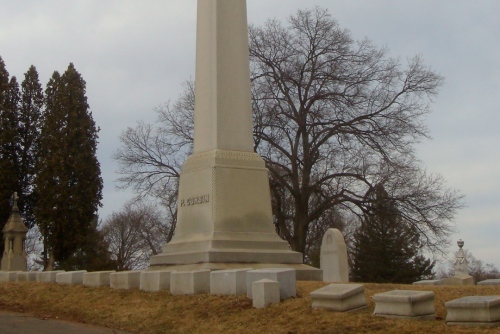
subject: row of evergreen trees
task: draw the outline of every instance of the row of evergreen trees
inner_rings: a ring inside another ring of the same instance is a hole
[[[80,262],[94,261],[96,256],[95,252],[106,252],[108,248],[103,245],[98,246],[97,225],[97,209],[101,205],[103,184],[99,163],[96,156],[97,143],[99,130],[92,117],[86,97],[86,83],[71,63],[62,75],[55,70],[44,91],[39,81],[39,76],[35,67],[31,66],[25,74],[20,86],[15,76],[10,77],[2,58],[0,56],[0,228],[4,226],[10,214],[9,200],[14,192],[18,192],[20,208],[24,215],[26,225],[31,229],[36,223],[43,238],[44,251],[42,255],[44,269],[85,266]],[[89,242],[95,243],[89,248]],[[3,250],[3,239],[0,244]]]

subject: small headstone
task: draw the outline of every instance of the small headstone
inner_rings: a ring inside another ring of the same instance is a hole
[[[261,280],[255,281],[252,283],[253,307],[256,308],[264,308],[271,304],[275,304],[280,302],[280,282],[267,279],[263,279]]]
[[[479,285],[496,285],[494,286],[500,285],[500,279],[487,279],[489,280],[485,280],[477,283]]]
[[[84,286],[93,287],[110,286],[110,275],[116,271],[99,271],[97,272],[88,272],[83,274],[83,284]]]
[[[341,232],[337,229],[331,229],[327,230],[322,239],[320,258],[320,266],[323,271],[323,282],[349,282],[349,271],[347,257],[347,249],[344,238]]]
[[[17,276],[18,272],[12,271],[0,271],[0,282],[13,282],[17,281]]]
[[[56,274],[56,283],[61,284],[73,285],[77,285],[83,284],[83,274],[87,272],[88,271],[82,270],[84,271],[78,271],[64,272]]]
[[[252,290],[252,283],[256,281],[264,279],[268,279],[279,282],[280,290],[280,296],[282,300],[292,297],[296,297],[296,273],[294,269],[288,268],[269,268],[265,269],[252,270],[246,272],[246,276],[247,294],[248,298],[253,299]]]
[[[17,279],[17,281],[22,282],[33,282],[37,280],[37,273],[36,271],[32,271],[30,272],[18,272]]]
[[[447,325],[481,326],[495,327],[500,326],[500,296],[470,296],[446,302],[445,305],[447,312],[446,321]]]
[[[40,282],[51,282],[55,283],[56,281],[56,276],[58,273],[62,273],[66,271],[62,270],[57,270],[55,271],[45,271],[37,272],[37,281]]]
[[[210,283],[210,294],[215,295],[243,295],[247,293],[246,276],[247,271],[253,270],[250,268],[243,268],[245,269],[225,270],[219,270],[211,272]]]
[[[114,289],[124,289],[126,290],[134,288],[140,288],[140,279],[141,271],[125,271],[123,272],[116,272],[110,274],[110,287]]]
[[[373,295],[375,306],[374,315],[389,318],[420,319],[434,319],[435,315],[434,298],[435,294],[431,291],[394,290]]]
[[[170,280],[171,270],[159,270],[157,271],[143,271],[140,276],[140,290],[151,292],[166,290],[170,290]]]
[[[346,312],[366,308],[367,305],[364,286],[360,284],[331,284],[310,293],[313,308],[323,308],[339,312]]]
[[[210,270],[206,269],[205,270],[172,272],[170,276],[170,290],[173,295],[192,295],[202,293],[210,293]]]

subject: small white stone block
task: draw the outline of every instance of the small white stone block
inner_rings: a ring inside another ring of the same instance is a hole
[[[477,283],[477,285],[482,285],[486,286],[488,285],[492,285],[497,286],[495,285],[500,285],[500,279],[489,279]]]
[[[474,279],[472,276],[466,275],[462,275],[464,276],[454,276],[446,278],[443,281],[443,285],[474,285]]]
[[[170,276],[170,290],[173,295],[191,295],[201,293],[210,293],[210,270],[206,269],[205,270],[172,272]]]
[[[256,281],[252,282],[253,306],[255,308],[264,308],[271,304],[275,304],[280,302],[280,282],[267,279],[263,279]]]
[[[422,319],[434,319],[435,315],[434,298],[435,294],[431,291],[394,290],[373,295],[375,303],[375,308],[374,315],[389,318]]]
[[[79,285],[83,284],[83,274],[87,272],[88,271],[85,270],[81,271],[77,271],[65,272],[56,274],[56,283],[61,284],[75,285]]]
[[[443,285],[443,280],[441,279],[437,280],[423,280],[414,282],[413,285]]]
[[[84,286],[93,287],[110,286],[110,275],[116,271],[99,271],[97,272],[88,272],[83,274],[83,284]]]
[[[446,321],[447,325],[485,326],[494,327],[500,326],[500,296],[470,296],[446,302],[445,305],[447,312]]]
[[[37,272],[37,281],[40,282],[56,282],[56,276],[58,273],[62,273],[66,271],[62,270],[58,270],[56,271],[45,271]]]
[[[253,299],[252,290],[252,283],[259,280],[265,279],[269,279],[274,281],[278,281],[280,285],[280,296],[282,300],[292,297],[296,297],[296,273],[294,269],[288,268],[270,268],[266,269],[251,270],[247,272],[246,280],[247,288],[247,294],[248,298]]]
[[[160,270],[158,271],[145,271],[141,272],[140,279],[140,290],[151,292],[155,292],[163,290],[170,290],[170,276],[172,271],[166,270]]]
[[[34,272],[18,272],[17,279],[20,282],[29,282],[36,281],[37,279],[37,272],[33,271]]]
[[[0,282],[13,282],[17,281],[17,276],[18,272],[14,271],[0,271]]]
[[[312,308],[323,308],[339,312],[345,312],[365,308],[367,305],[364,286],[360,284],[332,284],[311,292],[312,304]]]
[[[211,272],[210,276],[210,294],[215,295],[243,295],[247,293],[246,277],[246,273],[253,268],[242,268],[244,269],[226,270],[220,270]]]
[[[134,288],[140,288],[140,279],[141,271],[124,271],[122,272],[117,272],[110,274],[110,287],[114,289],[124,289],[126,290]]]

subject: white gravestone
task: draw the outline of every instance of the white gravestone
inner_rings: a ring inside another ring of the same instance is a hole
[[[327,230],[323,237],[322,241],[320,259],[320,266],[323,271],[323,282],[349,282],[349,271],[347,257],[347,249],[344,238],[341,232],[337,229],[332,229]]]

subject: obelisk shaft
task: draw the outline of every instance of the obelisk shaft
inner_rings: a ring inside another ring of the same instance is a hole
[[[246,0],[198,0],[197,54],[196,59],[196,82],[195,123],[194,153],[218,150],[253,152],[251,93],[250,92],[250,80]]]

